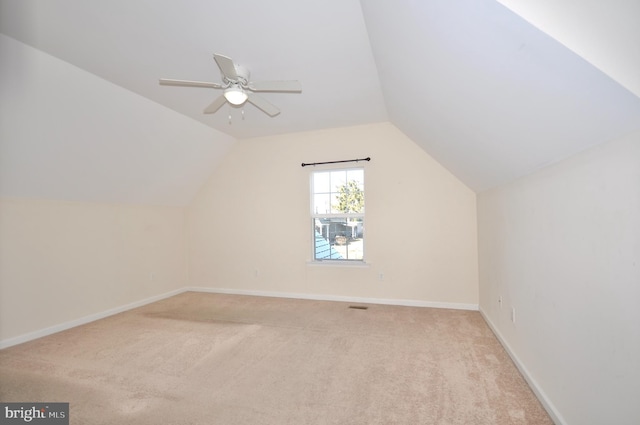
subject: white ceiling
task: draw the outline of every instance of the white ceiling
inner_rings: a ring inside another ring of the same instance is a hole
[[[320,1],[272,0],[244,0],[229,2],[206,0],[0,0],[0,32],[214,129],[211,143],[229,143],[224,135],[242,138],[386,121],[391,121],[471,188],[480,191],[504,183],[587,148],[640,129],[640,93],[632,94],[640,75],[634,52],[619,66],[608,66],[592,50],[587,61],[495,0],[330,0]],[[202,110],[220,93],[213,89],[159,86],[158,77],[219,82],[219,72],[212,57],[214,52],[227,55],[250,69],[254,80],[295,79],[302,81],[302,94],[263,94],[283,111],[273,119],[250,105],[245,108],[245,120],[241,119],[240,111],[226,106],[215,115],[203,115]],[[606,19],[629,14],[624,0],[613,1]],[[221,148],[207,157],[213,165],[226,150]],[[621,24],[620,32],[640,35],[640,30]],[[635,49],[639,43],[615,44],[617,50]],[[74,156],[73,146],[65,146],[66,154]],[[592,65],[602,63],[608,75]],[[536,24],[544,15],[538,7]],[[91,170],[85,170],[85,180],[90,180]]]
[[[556,39],[620,83],[638,96],[640,96],[640,28],[640,0],[583,0],[579,1],[569,0],[497,0],[517,13],[535,26]]]
[[[362,5],[390,120],[471,188],[480,191],[502,184],[592,146],[629,133],[640,128],[640,99],[580,57],[497,2],[490,0],[456,0],[405,1],[365,0]]]
[[[334,0],[313,2],[293,0],[262,1],[258,0],[238,0],[231,2],[204,0],[33,0],[19,1],[3,0],[0,27],[3,33],[237,138],[242,138],[315,129],[321,127],[339,127],[387,120],[387,115],[360,5],[357,0]],[[205,115],[201,111],[220,95],[220,90],[159,86],[158,78],[169,78],[220,82],[220,74],[212,53],[225,54],[249,69],[253,80],[301,80],[303,87],[303,94],[262,94],[284,112],[272,119],[249,104],[245,109],[245,121],[240,123],[240,111],[226,106],[217,114]],[[229,126],[228,111],[232,112],[233,124]]]

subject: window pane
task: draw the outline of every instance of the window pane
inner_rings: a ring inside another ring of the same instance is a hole
[[[318,233],[316,231],[315,236],[314,260],[328,260],[326,259],[340,260],[344,258],[329,244],[329,242]]]
[[[359,183],[355,180],[350,180],[340,187],[337,192],[332,194],[332,212],[337,213],[364,213],[364,192]]]
[[[330,172],[316,172],[313,176],[313,193],[326,193],[330,192]]]
[[[340,209],[341,207],[340,203],[339,194],[337,193],[332,193],[331,196],[331,213],[340,213],[345,212]]]
[[[330,194],[314,194],[313,214],[327,214],[331,212],[331,199]]]
[[[347,170],[347,181],[353,181],[357,182],[357,186],[362,190],[364,189],[364,170],[360,169],[355,169],[357,170]]]
[[[337,171],[331,172],[331,191],[334,192],[338,192],[340,187],[343,186],[346,182],[346,171],[342,170],[343,171]]]
[[[314,255],[315,260],[323,260],[327,259],[342,260],[361,260],[364,258],[363,253],[363,243],[364,231],[362,219],[327,218],[314,220],[314,232],[315,236]]]

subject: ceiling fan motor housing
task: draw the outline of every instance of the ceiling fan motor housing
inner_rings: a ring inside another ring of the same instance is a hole
[[[234,67],[237,75],[237,80],[232,80],[228,78],[223,74],[221,74],[222,80],[232,83],[237,83],[242,86],[246,86],[250,80],[249,79],[250,75],[250,71],[245,67],[241,65],[235,64],[234,63]]]

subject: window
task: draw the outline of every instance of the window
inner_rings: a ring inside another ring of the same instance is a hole
[[[313,172],[311,176],[311,210],[313,241],[314,239],[313,257],[315,261],[333,260],[354,261],[364,261],[364,169],[360,168],[352,169],[334,170]]]

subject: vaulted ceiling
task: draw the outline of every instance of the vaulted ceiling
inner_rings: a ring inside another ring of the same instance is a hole
[[[120,187],[132,187],[129,197],[114,200],[185,205],[234,139],[390,121],[476,192],[500,185],[583,150],[640,129],[640,30],[635,23],[640,15],[640,2],[617,0],[606,2],[606,9],[568,1],[462,0],[336,0],[314,1],[280,0],[242,0],[231,2],[196,0],[0,0],[0,32],[11,39],[3,42],[3,70],[15,77],[2,77],[3,92],[11,91],[18,73],[31,72],[5,62],[22,56],[9,52],[16,40],[79,69],[61,72],[47,84],[71,88],[78,81],[78,91],[86,93],[83,72],[94,76],[127,92],[126,96],[150,100],[155,106],[180,113],[176,129],[192,126],[198,143],[188,146],[182,141],[142,129],[135,130],[137,149],[130,138],[87,139],[87,143],[109,144],[109,148],[69,142],[55,136],[55,123],[48,123],[47,135],[25,131],[23,140],[14,132],[0,133],[5,181],[25,181],[22,170],[36,166],[28,156],[64,149],[64,157],[82,157],[89,162],[75,171],[91,182],[91,173],[103,173],[104,193],[109,191],[106,174],[121,169]],[[226,106],[211,116],[201,112],[220,92],[214,89],[160,86],[159,77],[220,82],[220,75],[212,53],[224,54],[250,69],[254,80],[299,79],[304,87],[301,94],[263,93],[283,112],[273,119],[250,105],[240,109]],[[110,98],[83,100],[82,93],[66,96],[67,90],[40,100],[34,92],[29,100],[37,114],[62,113],[58,109],[89,115],[88,108],[104,115]],[[29,104],[21,105],[19,93],[4,102],[4,113],[28,115]],[[71,184],[74,175],[66,164],[57,171],[65,176],[59,183]],[[151,186],[159,197],[146,199],[142,192]],[[143,152],[169,151],[155,155],[155,164]],[[89,156],[88,149],[97,149],[100,155]],[[46,111],[32,103],[51,105]],[[42,115],[32,116],[36,128]],[[179,189],[184,196],[172,196]]]

